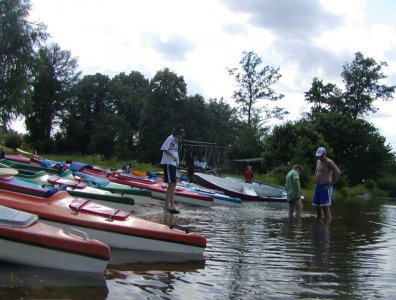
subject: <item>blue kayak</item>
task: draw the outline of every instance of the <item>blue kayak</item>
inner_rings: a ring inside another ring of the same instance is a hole
[[[177,187],[180,188],[193,192],[200,194],[211,196],[213,199],[213,203],[218,205],[233,206],[239,206],[242,204],[242,200],[239,198],[229,196],[225,194],[220,191],[209,189],[206,188],[193,183],[183,181],[179,183],[178,182]]]

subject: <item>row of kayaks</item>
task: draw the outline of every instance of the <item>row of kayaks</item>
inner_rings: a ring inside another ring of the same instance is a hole
[[[7,155],[7,159],[0,160],[1,163],[9,167],[17,169],[29,175],[20,175],[19,179],[41,185],[67,185],[67,190],[73,190],[74,195],[90,192],[95,194],[110,195],[115,193],[123,196],[127,195],[135,198],[136,202],[145,201],[147,197],[142,199],[142,193],[149,192],[152,198],[163,200],[165,199],[167,184],[158,178],[152,178],[137,176],[129,173],[108,171],[106,169],[79,162],[73,162],[67,165],[67,170],[59,172],[58,163],[54,162],[54,167],[45,167],[40,165],[36,158],[29,162],[28,158],[21,155]],[[240,206],[242,202],[241,198],[231,196],[208,189],[204,190],[200,187],[192,184],[180,183],[177,187],[175,193],[175,201],[179,203],[208,207],[215,205]],[[79,180],[85,182],[77,186]]]
[[[22,155],[9,155],[0,161],[0,238],[2,242],[0,249],[0,260],[42,267],[89,272],[103,272],[107,265],[111,256],[111,249],[137,250],[154,252],[158,251],[171,255],[179,255],[187,259],[202,260],[207,241],[204,237],[181,226],[160,224],[139,218],[132,214],[133,205],[155,203],[165,199],[167,185],[158,178],[136,175],[129,172],[116,172],[82,163],[52,164],[47,161],[43,166],[38,158],[29,158]],[[194,184],[182,182],[176,188],[175,201],[186,204],[208,207],[214,205],[240,206],[242,202],[241,198],[227,194],[219,188],[215,190]]]
[[[160,251],[170,255],[179,255],[187,259],[198,260],[203,259],[203,253],[206,246],[206,239],[198,233],[191,232],[189,228],[173,225],[169,226],[145,220],[134,216],[131,211],[135,203],[150,204],[154,199],[153,194],[157,193],[156,198],[163,199],[162,191],[166,191],[166,186],[158,180],[147,183],[145,178],[134,179],[141,185],[130,184],[129,174],[113,174],[87,165],[69,166],[64,173],[49,171],[39,165],[32,163],[3,159],[0,171],[0,239],[2,243],[0,250],[0,260],[21,264],[60,269],[89,272],[103,272],[107,265],[111,256],[111,249],[138,250],[152,252]],[[178,202],[196,205],[209,206],[213,204],[213,197],[186,190],[178,191]],[[145,189],[149,184],[152,189]]]

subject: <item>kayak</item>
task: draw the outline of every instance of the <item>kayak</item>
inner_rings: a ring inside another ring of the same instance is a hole
[[[283,202],[287,203],[287,195],[286,190],[282,187],[264,184],[256,184],[246,183],[241,181],[233,180],[207,174],[196,172],[194,175],[198,183],[203,186],[220,190],[226,194],[232,197],[237,197],[245,201],[262,201]]]
[[[18,170],[22,170],[34,172],[44,171],[48,173],[55,174],[59,173],[59,169],[53,168],[43,167],[37,164],[33,163],[24,163],[10,160],[6,159],[2,159],[1,158],[0,163],[7,166]]]
[[[116,198],[126,205],[132,204],[130,198],[131,196],[133,199],[135,204],[156,204],[151,197],[151,192],[147,190],[136,188],[130,186],[113,183],[108,180],[103,179],[99,181],[94,178],[83,178],[74,176],[71,170],[65,170],[62,174],[58,174],[58,170],[56,169],[40,167],[41,166],[25,165],[5,160],[0,160],[0,166],[6,167],[10,169],[15,169],[19,171],[17,178],[26,181],[40,185],[53,185],[57,187],[63,184],[67,186],[67,191],[74,196],[82,196],[97,200],[98,201],[102,198],[107,198],[111,199],[118,196],[119,193],[122,196],[129,196],[129,198]],[[123,210],[128,210],[127,205],[119,208]],[[49,178],[51,182],[47,182]]]
[[[67,230],[71,226],[78,230],[85,232],[90,236],[107,244],[111,247],[117,248],[143,250],[147,250],[196,255],[202,255],[206,245],[206,239],[202,236],[176,225],[167,226],[135,217],[129,212],[119,210],[104,206],[84,198],[70,196],[66,191],[59,191],[47,197],[41,197],[4,190],[0,190],[0,205],[6,206],[38,215],[41,221],[47,224]]]
[[[89,239],[85,233],[69,228],[65,231],[38,221],[38,216],[33,214],[3,206],[0,206],[0,238],[1,242],[0,253],[0,260],[6,261],[18,264],[49,268],[78,271],[87,272],[103,272],[107,265],[110,258],[110,248],[105,244],[93,239]]]
[[[181,182],[177,184],[177,187],[191,191],[201,194],[206,195],[213,197],[213,202],[215,205],[230,206],[237,207],[241,206],[242,202],[243,201],[239,198],[229,196],[224,193],[220,191],[206,188],[202,186],[197,185],[197,184],[184,181]]]
[[[104,172],[93,169],[91,165],[80,163],[72,163],[69,167],[71,171],[90,175],[106,179],[119,184],[128,185],[137,188],[150,190],[153,198],[164,200],[166,195],[167,188],[167,184],[160,180],[156,179],[147,179],[127,173],[115,172]],[[199,206],[209,207],[213,205],[213,197],[206,195],[200,194],[176,187],[175,194],[175,202]],[[134,177],[140,177],[137,179]]]
[[[28,193],[39,196],[43,195],[54,188],[57,189],[63,189],[71,196],[81,197],[93,200],[100,204],[121,210],[130,211],[132,210],[134,203],[134,199],[130,196],[124,196],[88,186],[83,182],[69,179],[66,174],[59,175],[49,174],[43,171],[41,171],[31,175],[18,174],[13,177],[4,178],[0,178],[0,188],[8,190],[11,190],[23,193]],[[71,174],[71,170],[67,170],[65,173]]]

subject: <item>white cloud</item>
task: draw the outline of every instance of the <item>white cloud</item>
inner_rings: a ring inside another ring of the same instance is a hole
[[[53,41],[79,58],[79,64],[84,74],[100,73],[112,76],[121,72],[139,71],[148,78],[152,78],[156,72],[166,67],[184,77],[190,94],[198,93],[207,98],[222,98],[229,101],[236,84],[228,74],[227,68],[238,66],[242,51],[255,51],[263,60],[264,64],[280,68],[280,72],[283,76],[277,86],[279,92],[285,94],[285,98],[281,101],[292,114],[288,118],[297,119],[307,106],[304,100],[304,92],[309,89],[313,77],[318,77],[327,82],[340,84],[342,65],[354,59],[354,53],[358,51],[379,61],[387,61],[390,66],[383,71],[389,76],[388,84],[395,84],[396,74],[396,17],[396,2],[385,0],[285,0],[280,1],[266,0],[203,0],[197,1],[169,0],[165,1],[157,0],[136,1],[128,0],[32,0],[31,20],[45,22]],[[394,116],[385,118],[382,113],[394,108],[394,102],[389,102],[385,105],[379,105],[380,111],[370,118],[392,145],[396,146],[396,132],[389,129]]]

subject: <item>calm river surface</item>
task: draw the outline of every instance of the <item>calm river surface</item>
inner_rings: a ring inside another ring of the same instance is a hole
[[[160,223],[188,225],[207,238],[208,242],[203,259],[196,261],[186,261],[155,254],[115,251],[104,276],[100,276],[17,266],[0,263],[0,299],[200,299],[294,299],[298,298],[355,299],[396,299],[396,201],[348,199],[338,201],[332,205],[333,220],[329,224],[317,222],[310,202],[305,200],[303,217],[299,219],[288,219],[286,205],[272,203],[245,203],[239,208],[220,207],[202,208],[180,206],[181,215],[165,215],[160,208],[151,208],[143,217]]]

